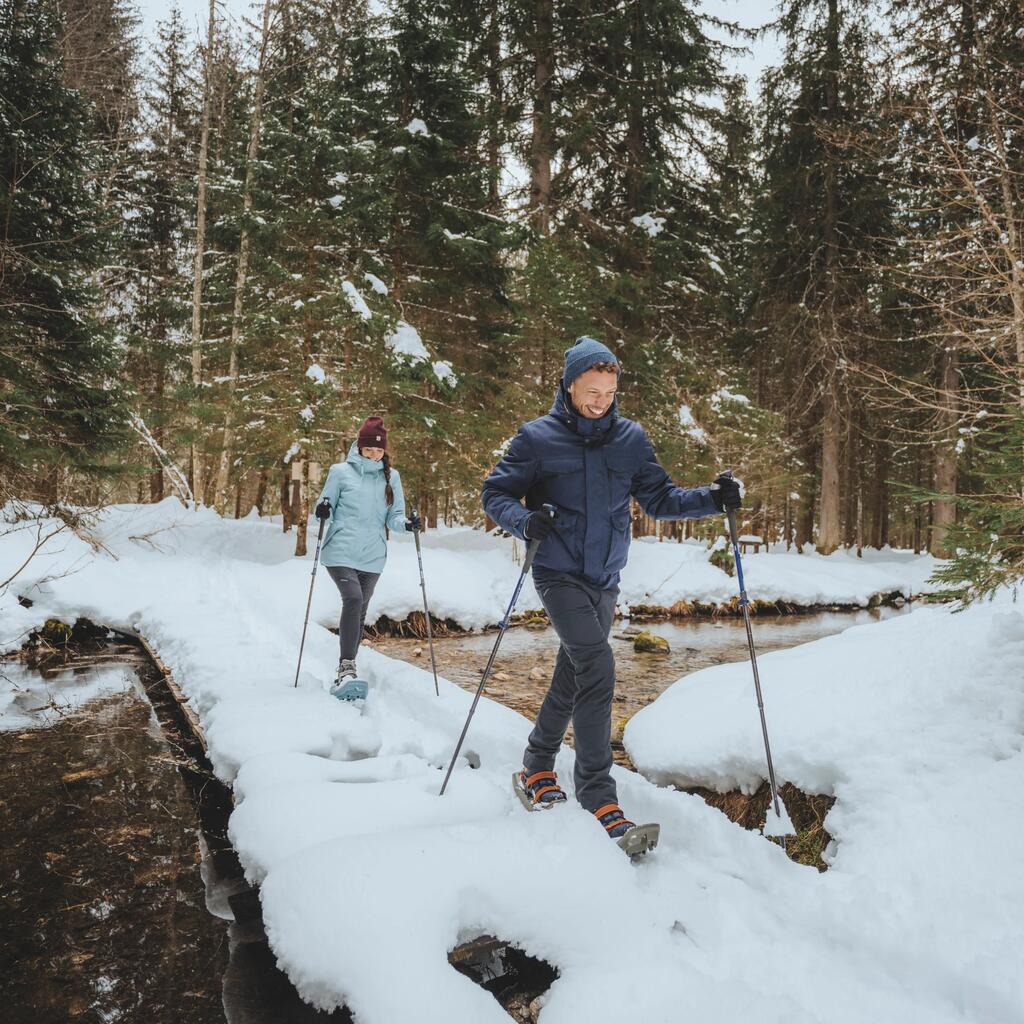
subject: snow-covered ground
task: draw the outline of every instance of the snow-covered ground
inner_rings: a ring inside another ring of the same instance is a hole
[[[576,805],[527,816],[509,790],[530,723],[507,708],[482,700],[466,746],[480,757],[479,771],[460,764],[443,799],[436,792],[472,696],[444,680],[436,698],[430,674],[363,648],[359,666],[372,685],[364,712],[332,700],[319,686],[337,661],[336,638],[311,626],[299,688],[291,687],[310,564],[290,557],[291,539],[261,521],[226,522],[168,504],[111,509],[96,532],[96,549],[66,532],[55,537],[0,598],[0,649],[11,649],[47,617],[82,617],[143,633],[175,674],[204,725],[217,773],[236,788],[231,835],[251,879],[259,883],[272,947],[305,998],[325,1008],[345,1002],[363,1024],[476,1024],[510,1019],[491,996],[448,966],[447,950],[475,934],[492,933],[555,965],[560,972],[541,1013],[542,1024],[638,1021],[979,1022],[1024,1022],[1024,879],[1017,856],[1024,837],[1024,614],[1008,600],[957,614],[931,607],[762,659],[766,704],[779,778],[838,797],[825,825],[836,838],[827,874],[793,864],[775,845],[734,825],[699,799],[619,770],[621,801],[632,818],[662,822],[662,844],[646,862],[633,866]],[[710,669],[681,681],[630,723],[625,740],[636,762],[655,779],[752,786],[762,776],[759,726],[747,666]],[[497,621],[518,572],[506,543],[465,530],[428,534],[424,556],[433,610],[470,626]],[[895,554],[866,562],[773,554],[748,559],[751,597],[822,594],[829,603],[879,591],[920,588],[926,561]],[[635,604],[673,572],[653,601],[729,599],[735,582],[711,567],[696,546],[639,543],[622,594]],[[396,538],[375,609],[396,617],[419,606],[418,579],[410,540]],[[0,580],[32,549],[30,530],[0,536]],[[314,618],[333,622],[338,601],[325,576],[318,577]],[[570,780],[572,751],[564,750],[558,768]]]

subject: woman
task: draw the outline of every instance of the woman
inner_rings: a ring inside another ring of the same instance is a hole
[[[406,518],[403,490],[398,472],[392,469],[387,451],[387,432],[380,417],[369,417],[363,423],[345,462],[332,465],[314,511],[318,519],[330,520],[321,551],[321,561],[340,591],[342,602],[340,625],[340,661],[332,694],[345,701],[366,698],[367,683],[356,679],[355,657],[362,637],[367,606],[386,561],[387,552],[386,529],[411,531],[421,529],[419,516]]]

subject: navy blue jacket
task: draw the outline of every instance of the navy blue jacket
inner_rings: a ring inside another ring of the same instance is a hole
[[[600,587],[613,586],[626,563],[631,535],[631,497],[635,497],[646,512],[657,519],[697,518],[718,513],[707,486],[689,489],[676,487],[655,456],[650,440],[640,425],[618,415],[616,405],[599,421],[579,416],[561,386],[550,414],[523,424],[505,455],[487,478],[482,489],[483,508],[498,525],[521,538],[528,513],[549,502],[559,510],[554,529],[540,545],[534,562],[535,568],[578,574]]]

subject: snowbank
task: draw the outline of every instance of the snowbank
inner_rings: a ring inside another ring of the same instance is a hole
[[[560,971],[542,1010],[542,1024],[590,1024],[595,1021],[829,1022],[1019,1022],[1024,990],[1018,962],[1024,931],[1024,892],[1016,854],[1021,844],[1024,616],[1012,607],[985,607],[960,616],[928,609],[764,659],[768,711],[782,776],[812,789],[829,786],[839,799],[826,823],[838,840],[827,875],[794,864],[774,845],[735,826],[701,800],[617,769],[621,801],[632,818],[662,822],[662,845],[648,861],[633,867],[575,803],[545,815],[526,815],[508,787],[530,727],[523,717],[484,698],[466,744],[481,766],[458,765],[445,798],[435,795],[472,697],[443,678],[438,698],[430,674],[363,648],[358,664],[372,686],[362,714],[321,691],[338,658],[335,636],[311,625],[299,687],[292,686],[310,563],[290,557],[292,538],[260,521],[228,522],[170,503],[112,508],[95,532],[96,548],[64,532],[53,539],[0,598],[0,645],[8,650],[48,617],[91,619],[143,633],[174,673],[204,725],[217,774],[236,788],[230,832],[250,879],[259,882],[271,945],[305,999],[323,1008],[347,1003],[363,1024],[475,1024],[510,1020],[492,997],[449,967],[447,950],[479,932],[495,934],[552,963]],[[694,675],[634,719],[626,743],[647,773],[719,784],[754,783],[761,772],[756,711],[743,665]],[[425,538],[431,600],[474,623],[497,620],[517,572],[509,543],[468,531],[440,531]],[[678,557],[678,594],[732,592],[694,545],[637,544],[631,571],[662,581]],[[807,561],[819,592],[864,588],[845,573],[869,568],[887,581],[910,583],[921,566],[899,555],[863,566],[842,557]],[[418,586],[411,541],[396,537],[378,608],[417,608],[398,586]],[[32,549],[28,530],[0,535],[0,579]],[[337,597],[318,579],[317,620],[333,621]],[[765,588],[783,555],[749,559]],[[572,754],[565,749],[556,767],[570,781]],[[642,584],[627,579],[623,596],[638,602]]]
[[[791,650],[765,655],[759,664],[776,775],[808,792],[834,795],[838,800],[824,823],[835,841],[823,896],[850,903],[846,942],[891,956],[891,969],[964,1005],[967,1019],[1024,1020],[1024,980],[1008,951],[1023,949],[1024,878],[1019,859],[1024,829],[1024,614],[1006,599],[954,615],[946,608],[925,608],[874,626],[862,626]],[[748,663],[707,668],[679,681],[628,722],[623,743],[640,772],[657,783],[753,791],[766,777],[764,748]]]

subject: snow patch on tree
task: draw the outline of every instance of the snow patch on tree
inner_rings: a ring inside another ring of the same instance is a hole
[[[712,394],[710,401],[713,408],[717,410],[720,408],[723,401],[727,401],[739,404],[750,405],[750,399],[744,395],[739,393],[730,391],[727,387],[722,387]]]
[[[407,125],[405,130],[411,134],[426,137],[430,137],[430,133],[424,121],[419,118],[413,118]]]
[[[696,422],[689,406],[685,404],[680,406],[678,414],[680,423],[685,433],[703,446],[708,442],[708,438],[707,434]]]
[[[432,365],[433,372],[440,382],[446,384],[451,387],[455,387],[458,382],[458,378],[449,363],[445,361],[435,361]]]
[[[322,367],[317,363],[313,363],[307,369],[305,376],[310,379],[315,383],[322,384],[326,381],[326,374]]]
[[[646,231],[650,237],[655,237],[664,229],[665,221],[665,217],[656,217],[649,213],[645,213],[631,219],[631,222],[636,226]]]
[[[353,311],[357,314],[364,320],[371,320],[372,314],[361,294],[350,281],[344,280],[341,286]]]
[[[396,356],[406,356],[412,365],[429,360],[429,354],[417,329],[403,320],[398,320],[395,331],[386,337],[385,342]]]
[[[364,278],[371,286],[375,293],[383,295],[387,295],[389,291],[388,287],[380,278],[369,272],[365,272]]]
[[[300,451],[300,444],[294,441],[283,458],[283,464],[287,465]]]

